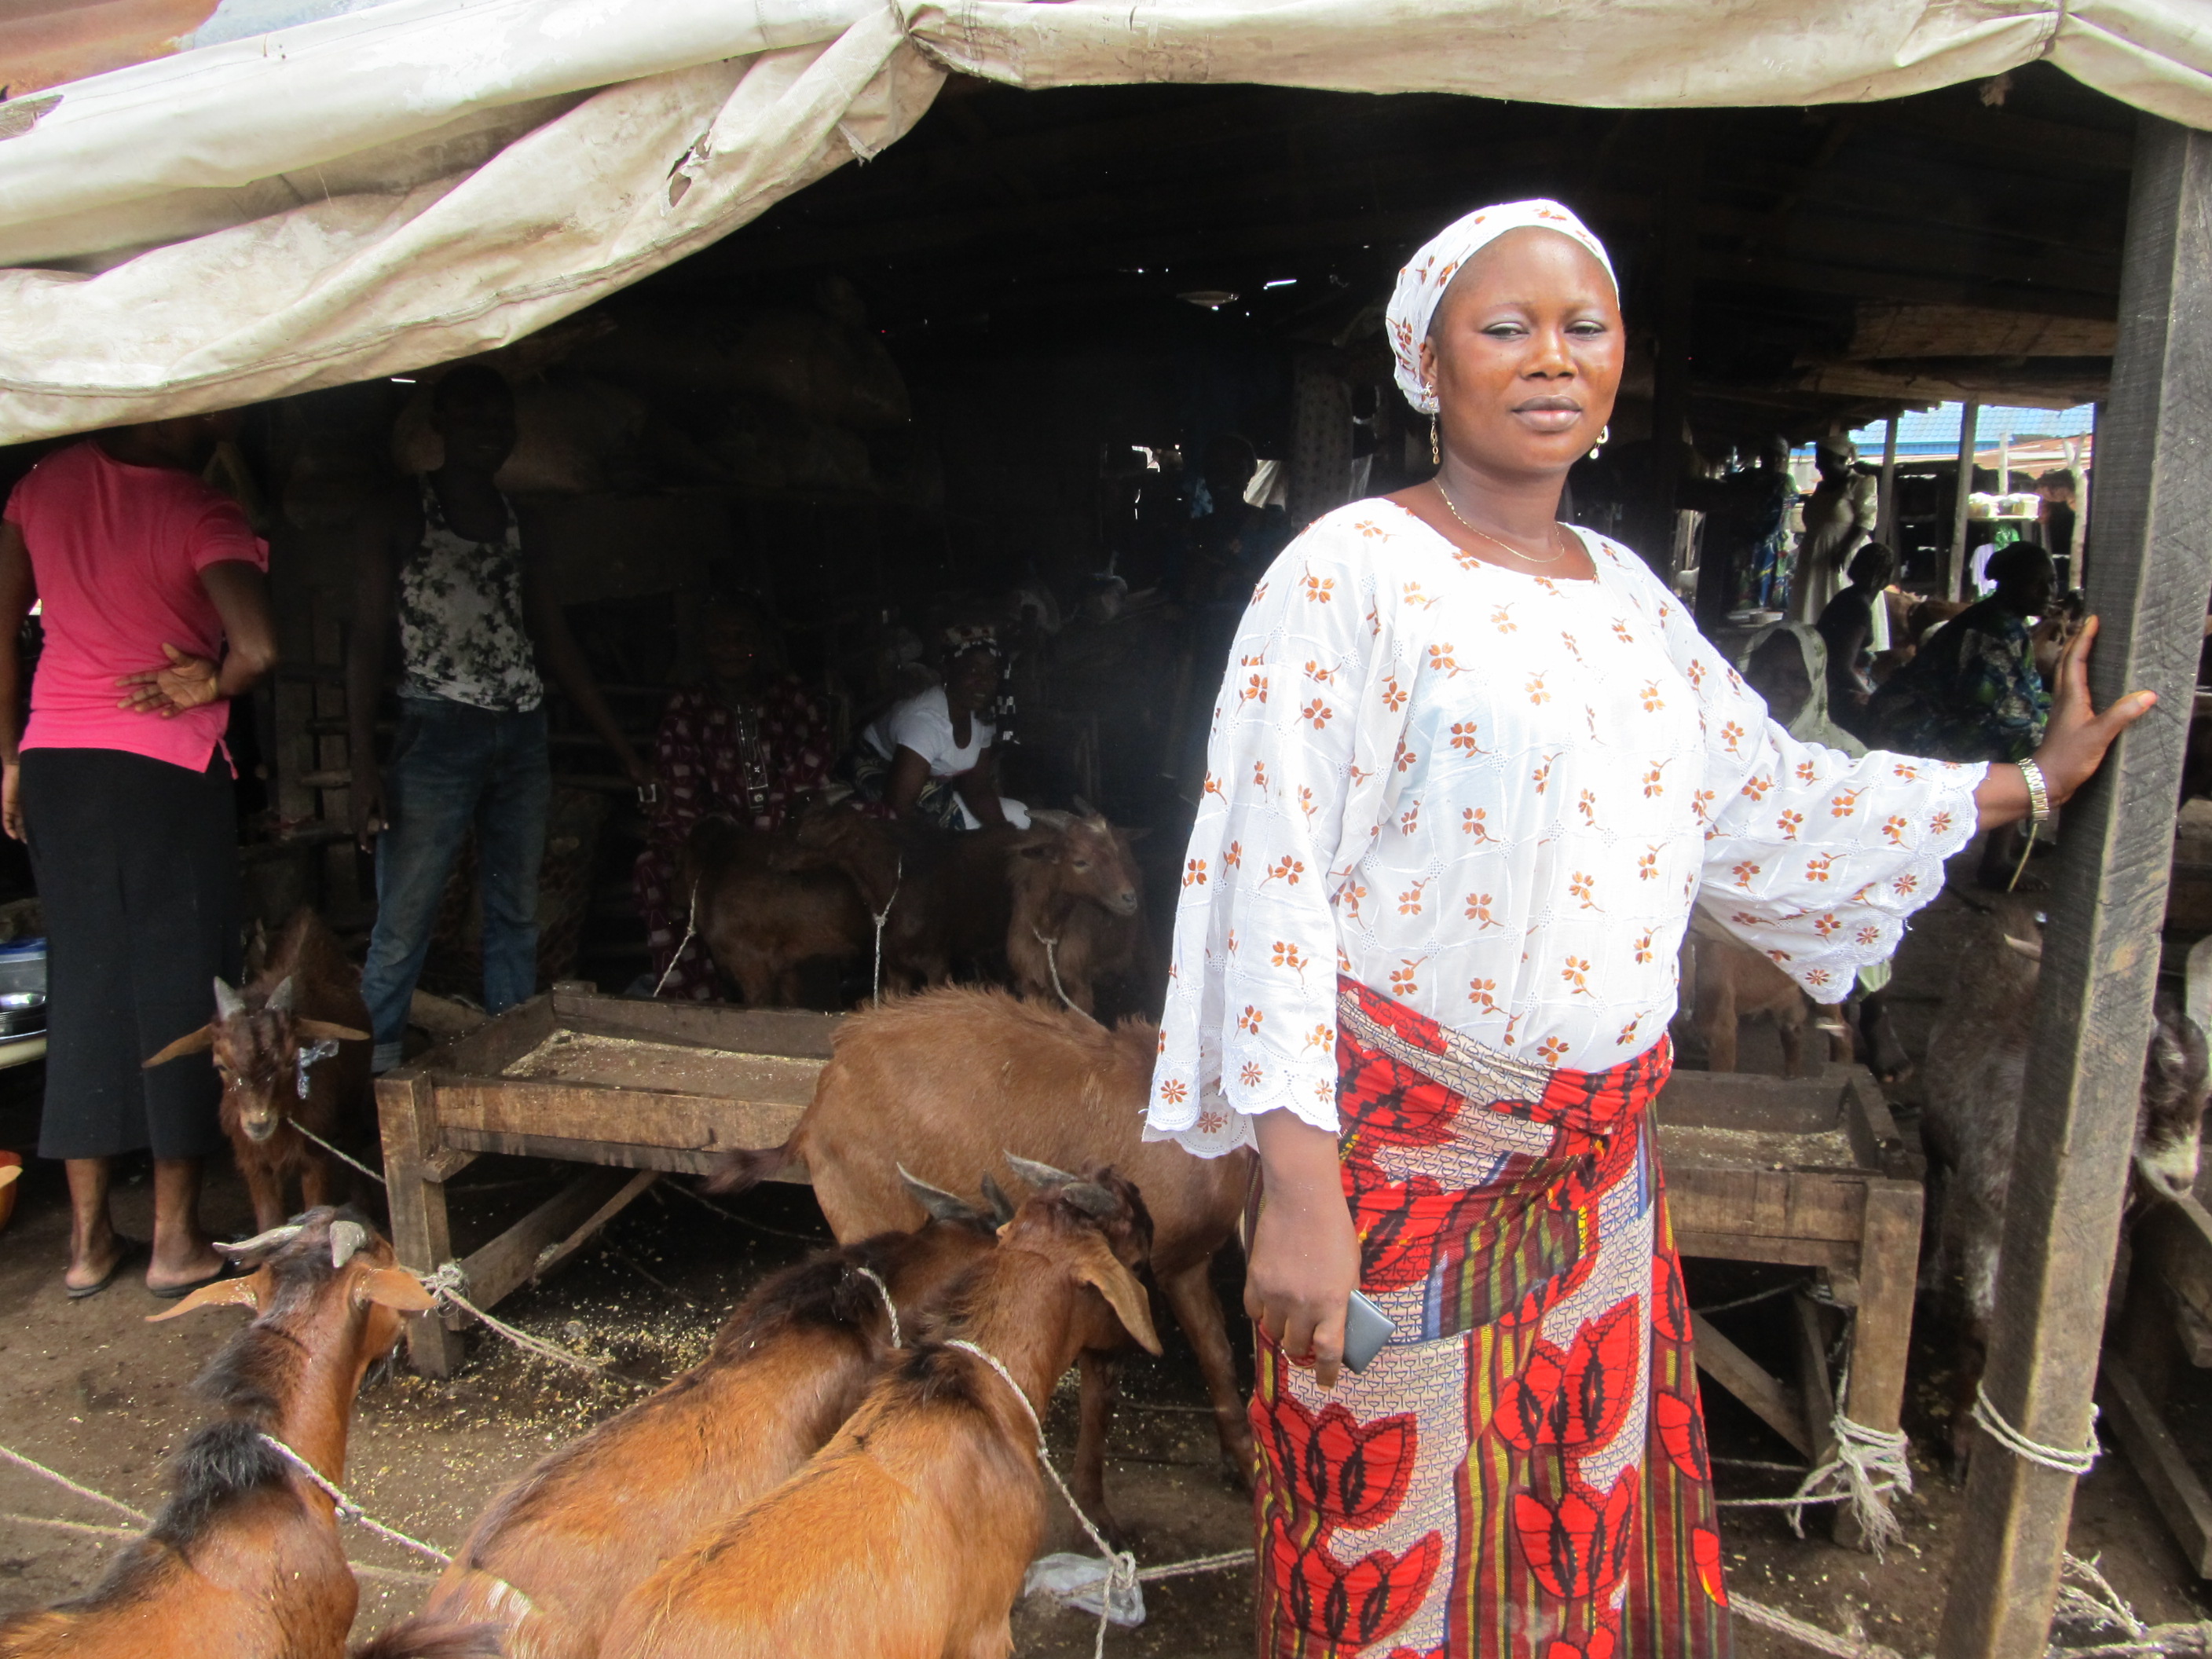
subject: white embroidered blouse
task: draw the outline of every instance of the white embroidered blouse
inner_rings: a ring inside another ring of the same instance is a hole
[[[1586,532],[1595,580],[1548,580],[1475,560],[1396,504],[1369,499],[1321,518],[1275,561],[1246,611],[1213,718],[1204,792],[1186,856],[1147,1132],[1209,1157],[1252,1142],[1249,1115],[1282,1107],[1334,1131],[1338,970],[1490,1048],[1554,1066],[1603,1070],[1660,1038],[1676,1006],[1676,951],[1695,901],[1827,1002],[1846,994],[1857,966],[1893,951],[1905,918],[1941,889],[1942,863],[1975,833],[1974,790],[1987,769],[1876,752],[1860,759],[1792,739],[1636,555]]]

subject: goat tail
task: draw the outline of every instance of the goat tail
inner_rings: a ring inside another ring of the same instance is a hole
[[[434,1611],[404,1619],[351,1650],[349,1659],[502,1659],[508,1627],[497,1622],[457,1623]]]
[[[780,1146],[765,1149],[733,1151],[722,1155],[704,1182],[705,1191],[723,1195],[744,1192],[780,1173],[792,1160],[795,1152],[795,1138]]]

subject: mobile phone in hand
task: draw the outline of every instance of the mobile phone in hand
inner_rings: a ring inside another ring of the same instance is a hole
[[[1353,1373],[1362,1373],[1395,1333],[1394,1322],[1370,1299],[1356,1289],[1350,1294],[1343,1349],[1343,1365]]]

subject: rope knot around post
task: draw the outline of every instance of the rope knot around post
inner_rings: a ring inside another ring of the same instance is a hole
[[[1970,1412],[1973,1421],[1996,1443],[2014,1456],[2053,1471],[2078,1478],[2089,1473],[2102,1451],[2095,1432],[2100,1408],[2091,1404],[2087,1445],[2077,1449],[2054,1447],[2035,1441],[2014,1426],[1990,1399],[1984,1384],[1978,1384],[1976,1397]]]

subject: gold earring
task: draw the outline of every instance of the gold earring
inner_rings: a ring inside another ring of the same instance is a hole
[[[1440,466],[1441,460],[1437,416],[1432,413],[1431,432],[1431,455],[1432,466]]]
[[[1609,422],[1602,427],[1599,437],[1588,454],[1588,459],[1598,459],[1601,449],[1609,440]]]

